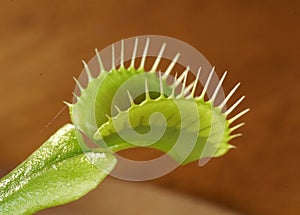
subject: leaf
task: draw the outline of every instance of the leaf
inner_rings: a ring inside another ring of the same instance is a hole
[[[102,140],[112,148],[120,148],[145,147],[155,148],[168,154],[180,163],[185,164],[207,157],[215,157],[223,155],[232,147],[228,142],[231,139],[230,134],[229,124],[226,120],[226,116],[218,109],[212,108],[210,103],[206,103],[200,99],[195,101],[181,98],[176,99],[172,98],[161,97],[156,99],[147,99],[140,104],[134,105],[127,110],[120,113],[101,126],[95,135],[95,139]],[[154,116],[159,110],[160,115]],[[195,109],[193,112],[193,106]]]
[[[217,157],[223,155],[234,146],[228,143],[235,136],[230,133],[234,130],[230,129],[231,121],[227,118],[227,114],[222,112],[222,107],[214,106],[212,100],[204,101],[204,94],[196,98],[192,92],[187,96],[182,93],[186,87],[183,82],[183,89],[178,94],[177,90],[176,79],[173,84],[168,84],[166,78],[158,77],[154,71],[147,72],[142,68],[136,69],[132,67],[127,68],[121,67],[118,69],[114,69],[108,72],[102,71],[97,78],[92,79],[89,83],[86,89],[82,89],[81,95],[75,104],[70,105],[72,123],[77,127],[102,148],[108,147],[114,151],[118,151],[134,147],[149,147],[157,149],[168,154],[181,164],[186,164],[203,158],[212,157]],[[158,112],[161,113],[164,119],[157,117],[150,123],[152,115]],[[177,79],[184,80],[185,73]],[[185,137],[179,138],[180,134]],[[158,132],[165,130],[165,133]],[[151,133],[152,129],[156,131]],[[162,138],[155,138],[158,136]]]
[[[116,159],[112,154],[99,152],[89,152],[83,153],[78,141],[73,125],[68,124],[60,129],[25,161],[8,175],[1,179],[0,184],[0,214],[3,215],[31,214],[43,209],[67,203],[75,200],[81,197],[97,186],[107,175],[114,167],[116,163]]]

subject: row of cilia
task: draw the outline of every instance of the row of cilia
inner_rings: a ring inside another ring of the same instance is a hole
[[[151,100],[159,100],[160,98],[171,99],[180,99],[193,100],[199,103],[209,104],[214,108],[220,111],[230,126],[231,124],[243,115],[249,111],[249,109],[244,110],[229,119],[228,115],[246,98],[243,96],[239,99],[229,108],[223,111],[226,104],[240,85],[239,83],[233,87],[233,88],[219,105],[213,105],[227,73],[227,72],[224,73],[216,87],[212,96],[209,100],[205,101],[204,98],[212,78],[214,71],[214,67],[211,71],[205,83],[200,96],[195,96],[195,92],[198,84],[201,72],[201,66],[199,69],[195,79],[191,84],[187,85],[187,79],[190,69],[188,66],[185,70],[178,78],[176,73],[173,83],[170,85],[166,84],[166,80],[170,75],[180,56],[178,52],[164,73],[159,72],[159,75],[157,79],[160,89],[160,96]],[[144,68],[150,41],[149,38],[147,39],[139,67],[135,69],[135,62],[138,45],[138,39],[136,38],[130,65],[127,69],[124,65],[124,40],[121,41],[121,47],[120,66],[117,70],[115,63],[115,49],[113,44],[112,47],[112,68],[108,72],[104,67],[99,53],[96,48],[96,54],[100,69],[100,75],[96,78],[93,77],[87,63],[83,61],[84,66],[89,82],[88,86],[84,89],[79,82],[75,79],[77,85],[81,92],[81,96],[74,95],[77,100],[77,102],[73,104],[66,103],[69,107],[71,111],[71,117],[75,126],[80,123],[76,122],[72,116],[72,110],[78,108],[81,113],[80,109],[86,109],[92,107],[82,107],[86,105],[82,97],[86,97],[90,93],[89,88],[92,88],[93,82],[100,79],[104,80],[106,76],[112,73],[125,73],[133,70],[137,72],[145,71]],[[96,130],[102,127],[116,117],[126,111],[128,112],[128,109],[124,110],[116,105],[113,105],[117,113],[114,117],[109,111],[103,113],[106,117],[106,122],[102,121],[89,135],[95,137],[92,133],[97,134]],[[145,101],[139,104],[135,104],[135,103],[130,90],[127,90],[127,94],[131,104],[131,108],[138,105],[140,105],[152,99],[149,94],[148,78],[145,78],[143,83],[145,90]],[[162,57],[165,50],[166,45],[164,42],[159,52],[151,69],[147,73],[151,73],[155,74]],[[240,123],[229,128],[228,127],[230,136],[229,140],[235,137],[241,136],[241,134],[231,134],[231,133],[245,124],[246,123]],[[167,97],[166,87],[172,90]],[[90,133],[83,128],[81,128],[86,133]],[[179,92],[178,94],[177,90],[180,85]]]

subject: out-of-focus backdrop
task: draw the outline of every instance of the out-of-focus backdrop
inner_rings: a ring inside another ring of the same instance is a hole
[[[67,1],[49,0],[37,1],[3,0],[0,4],[0,122],[0,170],[3,175],[20,163],[47,138],[62,125],[68,121],[68,113],[66,109],[53,121],[54,116],[64,107],[63,100],[71,101],[74,84],[72,77],[77,77],[82,69],[81,59],[89,60],[94,54],[94,48],[101,49],[121,39],[137,35],[150,34],[166,35],[185,41],[200,51],[217,69],[219,76],[225,70],[229,71],[229,78],[225,81],[224,89],[227,93],[236,82],[241,81],[242,85],[235,98],[244,94],[246,99],[239,109],[250,107],[252,111],[242,119],[248,124],[240,130],[244,136],[231,142],[238,147],[221,158],[212,160],[205,167],[200,167],[195,163],[182,167],[159,179],[143,183],[117,182],[110,177],[94,193],[75,203],[54,209],[56,214],[67,214],[68,208],[81,208],[80,204],[94,201],[93,208],[97,205],[94,200],[101,195],[101,189],[113,196],[122,193],[122,198],[126,204],[116,203],[124,208],[141,208],[131,214],[159,214],[159,207],[155,192],[143,192],[143,188],[137,189],[141,184],[158,192],[172,192],[166,198],[178,195],[205,202],[243,214],[276,214],[294,215],[300,213],[300,180],[299,105],[300,79],[299,71],[300,5],[299,1],[196,1],[151,1],[147,0],[131,1],[81,1]],[[179,196],[177,202],[170,199],[164,204],[174,209],[164,213],[174,214],[182,208]],[[137,195],[146,200],[138,203],[129,199],[137,199]],[[201,214],[201,210],[195,208],[194,214]],[[101,196],[102,205],[105,198]]]

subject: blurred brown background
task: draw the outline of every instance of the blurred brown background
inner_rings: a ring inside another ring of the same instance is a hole
[[[101,49],[123,38],[145,34],[156,34],[170,36],[185,41],[203,53],[210,62],[216,66],[219,75],[225,70],[229,70],[230,74],[224,85],[225,92],[229,91],[235,82],[241,81],[242,85],[236,96],[246,95],[246,99],[239,110],[249,106],[252,111],[242,119],[248,124],[240,130],[244,136],[231,142],[239,147],[223,157],[210,161],[206,166],[200,167],[195,163],[180,168],[164,177],[144,184],[153,187],[203,199],[244,214],[281,214],[294,215],[300,213],[300,182],[299,109],[300,77],[299,73],[300,1],[196,1],[115,1],[63,1],[53,0],[35,1],[3,0],[0,4],[0,83],[1,89],[0,124],[0,165],[1,175],[5,174],[23,160],[60,126],[68,121],[68,114],[65,109],[60,116],[50,124],[47,123],[64,107],[63,100],[71,101],[74,84],[72,77],[77,77],[82,69],[81,59],[89,60],[94,54],[94,47]],[[145,203],[145,207],[151,208],[151,202]],[[125,188],[131,182],[122,182]],[[131,192],[123,198],[131,198]],[[64,206],[56,210],[63,210]],[[107,181],[101,185],[106,186]]]

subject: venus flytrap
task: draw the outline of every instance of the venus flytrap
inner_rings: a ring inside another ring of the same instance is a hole
[[[121,63],[118,69],[115,64],[115,49],[112,45],[112,67],[108,72],[104,67],[100,55],[96,49],[96,54],[101,72],[94,78],[87,63],[83,62],[88,80],[88,84],[85,89],[75,78],[81,96],[74,94],[77,101],[73,104],[66,103],[70,110],[71,119],[74,125],[68,124],[60,129],[24,162],[0,181],[0,214],[6,215],[31,214],[43,209],[73,201],[81,197],[97,186],[113,169],[117,161],[112,152],[115,152],[134,147],[150,147],[165,152],[181,164],[186,164],[207,157],[217,157],[225,154],[232,146],[228,142],[241,134],[231,134],[244,124],[242,123],[232,126],[233,122],[250,110],[246,109],[228,120],[228,116],[244,98],[239,99],[233,106],[226,111],[222,111],[227,102],[237,89],[239,84],[235,86],[221,104],[215,105],[215,99],[225,78],[226,72],[222,77],[209,101],[204,99],[214,71],[210,73],[200,96],[195,95],[201,69],[197,73],[196,78],[191,84],[187,85],[187,77],[190,71],[189,67],[180,75],[176,75],[171,85],[167,80],[180,55],[176,55],[164,73],[155,74],[166,46],[163,44],[152,67],[148,72],[144,69],[149,42],[147,39],[140,65],[136,69],[135,62],[138,40],[136,39],[129,68],[124,67],[124,42],[121,43]],[[80,131],[100,146],[98,150],[86,148]],[[158,138],[150,132],[155,130],[162,135]],[[178,141],[184,133],[184,138]]]

